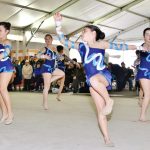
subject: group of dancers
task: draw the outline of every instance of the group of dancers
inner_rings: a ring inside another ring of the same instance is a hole
[[[150,91],[149,93],[150,85],[150,28],[146,28],[143,33],[144,41],[143,45],[138,47],[133,45],[110,43],[104,40],[105,34],[96,26],[92,25],[88,25],[83,28],[82,34],[82,38],[83,42],[74,42],[67,39],[64,35],[62,28],[62,17],[60,13],[56,13],[54,16],[54,20],[56,25],[56,32],[59,38],[60,42],[64,45],[69,49],[71,48],[78,49],[81,57],[86,76],[86,80],[89,87],[90,93],[95,104],[97,109],[98,122],[100,126],[104,139],[105,144],[108,146],[114,146],[110,138],[107,125],[107,120],[106,116],[110,114],[112,110],[114,102],[110,97],[107,90],[111,89],[111,75],[104,64],[105,49],[128,50],[140,50],[141,52],[140,63],[137,75],[137,79],[140,81],[141,89],[143,92],[143,96],[141,99],[141,111],[139,121],[146,121],[146,113],[150,99]],[[13,66],[9,57],[11,50],[11,43],[7,39],[7,35],[10,30],[10,23],[4,22],[0,22],[0,95],[0,104],[2,111],[2,115],[1,122],[5,122],[5,124],[10,124],[13,120],[13,114],[11,106],[11,103],[7,89],[8,84],[11,78],[13,70]],[[43,105],[44,109],[48,110],[48,92],[50,88],[51,83],[56,80],[60,79],[60,86],[59,91],[57,95],[57,100],[60,100],[60,95],[62,91],[64,83],[65,78],[65,74],[62,66],[56,68],[56,59],[58,59],[58,55],[56,53],[56,48],[52,44],[53,37],[48,33],[45,38],[46,47],[40,50],[37,57],[45,59],[41,69],[44,81],[43,98]]]

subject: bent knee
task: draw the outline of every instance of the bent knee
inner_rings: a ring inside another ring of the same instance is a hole
[[[62,70],[61,76],[64,77],[65,75],[65,74]]]
[[[5,86],[0,86],[0,93],[7,91],[7,87]]]
[[[96,77],[92,77],[91,76],[90,81],[91,86],[97,85],[98,81],[99,83],[98,79],[94,78]]]
[[[149,100],[150,100],[150,94],[148,93],[146,94],[144,94],[144,99]]]

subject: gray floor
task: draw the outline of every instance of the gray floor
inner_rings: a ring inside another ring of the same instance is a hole
[[[13,92],[11,95],[15,117],[12,125],[8,125],[0,124],[0,150],[103,150],[107,149],[112,150],[150,150],[150,123],[146,123],[136,122],[138,118],[139,112],[139,108],[137,104],[137,97],[133,96],[133,92],[113,94],[112,95],[115,102],[114,110],[110,121],[109,122],[109,128],[110,134],[112,139],[115,144],[115,148],[109,148],[104,146],[102,136],[98,127],[96,116],[95,107],[92,101],[90,96],[83,95],[79,95],[63,94],[61,103],[55,100],[56,95],[49,94],[49,111],[44,111],[41,106],[42,94],[38,93],[19,93]],[[150,119],[150,110],[147,115]]]

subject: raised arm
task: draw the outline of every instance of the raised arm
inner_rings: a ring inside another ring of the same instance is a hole
[[[12,49],[11,42],[9,40],[5,40],[4,43],[4,49],[5,49],[0,55],[0,60],[9,56],[11,51],[12,51]]]
[[[120,43],[122,44],[115,43],[104,41],[104,45],[105,49],[109,49],[120,50],[137,50],[144,51],[148,51],[148,50],[141,46],[130,45],[124,44]]]
[[[63,34],[61,23],[62,25],[62,17],[60,13],[56,13],[54,16],[55,23],[56,27],[56,32],[58,36],[61,43],[66,47],[70,49],[71,48],[75,49],[79,49],[79,43],[78,42],[74,42],[67,39],[64,35],[64,32]]]

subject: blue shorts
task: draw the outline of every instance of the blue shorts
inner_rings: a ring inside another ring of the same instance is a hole
[[[10,59],[8,59],[4,61],[0,61],[0,73],[7,72],[14,72],[14,70],[15,72],[14,67]]]
[[[86,81],[89,87],[93,87],[92,86],[90,82],[90,78],[95,75],[98,74],[100,74],[104,76],[108,82],[109,84],[106,88],[108,89],[106,90],[111,90],[112,88],[111,82],[112,78],[111,74],[107,69],[103,69],[105,70],[99,71],[97,73],[90,75],[86,77]]]
[[[43,64],[41,68],[41,74],[46,73],[48,73],[52,74],[55,69],[56,68],[52,68],[50,65],[44,64]]]
[[[65,67],[59,66],[57,68],[63,71],[64,73],[65,71]]]

